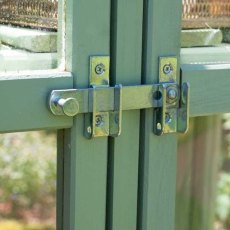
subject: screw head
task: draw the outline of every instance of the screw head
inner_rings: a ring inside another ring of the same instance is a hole
[[[169,99],[174,100],[177,98],[177,90],[172,88],[170,90],[169,88],[167,95]]]
[[[173,72],[173,68],[171,64],[166,64],[165,66],[164,64],[163,70],[164,74],[168,75],[172,73]]]
[[[96,126],[98,127],[103,125],[103,117],[101,115],[97,115],[95,119]]]
[[[178,97],[178,92],[177,88],[171,87],[167,89],[167,102],[170,104],[174,103],[174,101],[175,103]]]
[[[104,64],[100,63],[101,64],[96,65],[95,69],[95,73],[98,75],[103,75],[105,72],[105,68]]]
[[[166,123],[170,123],[172,121],[171,116],[169,113],[166,113],[165,116],[165,121]]]

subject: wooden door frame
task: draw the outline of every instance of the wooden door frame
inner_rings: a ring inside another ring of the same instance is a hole
[[[74,123],[71,129],[59,132],[59,152],[60,160],[64,166],[64,171],[61,171],[63,182],[61,194],[63,198],[63,211],[59,216],[63,216],[63,222],[59,229],[101,229],[130,229],[173,229],[174,224],[176,165],[176,155],[177,143],[176,134],[161,137],[157,137],[152,133],[153,110],[142,111],[139,124],[139,112],[125,112],[123,122],[126,121],[122,135],[118,139],[102,138],[87,141],[82,135],[84,119],[82,115],[74,119]],[[73,73],[75,88],[88,87],[88,63],[90,55],[111,55],[111,75],[113,84],[120,83],[131,85],[136,83],[149,84],[157,83],[158,78],[158,56],[177,56],[179,62],[180,42],[181,4],[179,1],[161,0],[143,1],[139,0],[131,1],[121,0],[111,1],[111,6],[107,0],[99,0],[91,1],[81,0],[75,1],[71,0],[66,2],[67,17],[66,22],[66,50],[67,70]],[[131,149],[127,146],[131,133],[135,133]],[[122,216],[119,212],[123,213],[122,209],[128,210]],[[165,23],[163,29],[159,22]],[[130,190],[127,186],[132,181]]]

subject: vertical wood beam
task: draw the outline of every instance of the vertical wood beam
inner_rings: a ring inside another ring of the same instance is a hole
[[[110,139],[108,176],[108,202],[107,211],[108,215],[107,224],[107,229],[114,230],[136,230],[137,202],[138,174],[139,142],[139,133],[140,111],[124,111],[122,114],[122,132],[120,137],[114,139]],[[113,84],[134,85],[139,85],[141,82],[141,70],[142,48],[142,36],[143,4],[143,0],[112,0],[111,15],[112,13],[111,22],[111,78]]]
[[[171,134],[158,137],[153,134],[153,111],[150,109],[142,112],[141,117],[140,156],[140,169],[139,198],[138,229],[144,230],[157,229],[174,229],[175,201],[176,167],[177,145],[177,134]],[[165,56],[176,55],[179,63],[180,39],[180,30],[182,1],[160,0],[145,0],[144,23],[143,60],[143,77],[142,84],[156,83],[158,80],[158,62],[159,56]]]
[[[103,230],[105,227],[106,195],[107,160],[108,138],[104,137],[91,140],[87,140],[83,135],[84,125],[84,117],[81,115],[74,118],[74,123],[72,128],[64,131],[64,142],[63,146],[64,166],[64,193],[63,210],[64,219],[62,228],[67,230],[88,230],[86,229]],[[109,55],[110,47],[109,43],[110,39],[110,1],[104,0],[68,0],[66,4],[66,66],[67,70],[72,72],[74,77],[74,88],[84,88],[89,86],[89,57],[92,55]]]

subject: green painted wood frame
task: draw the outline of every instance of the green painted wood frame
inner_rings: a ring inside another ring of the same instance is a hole
[[[158,137],[153,134],[153,113],[152,109],[129,111],[123,112],[122,135],[116,139],[104,137],[91,140],[85,139],[83,135],[84,123],[84,116],[80,115],[75,118],[56,117],[51,114],[47,105],[47,99],[52,89],[88,88],[89,60],[90,55],[111,55],[111,85],[119,83],[126,85],[151,84],[158,82],[158,57],[174,55],[178,57],[178,67],[180,67],[180,45],[181,1],[161,0],[93,0],[68,0],[62,1],[59,10],[61,17],[63,36],[66,64],[65,68],[66,72],[55,70],[14,74],[3,74],[0,81],[2,104],[0,131],[7,132],[46,129],[58,129],[58,162],[57,229],[64,230],[127,230],[174,229],[175,203],[176,168],[177,134],[172,134]],[[191,116],[211,115],[230,111],[228,88],[230,65],[190,65],[182,64],[181,69],[181,76],[177,76],[179,80],[191,82]]]

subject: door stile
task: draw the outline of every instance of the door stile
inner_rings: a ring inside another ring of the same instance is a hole
[[[109,139],[109,145],[108,160],[109,158],[108,174],[107,225],[106,229],[121,230],[136,230],[137,202],[138,174],[139,144],[139,133],[140,111],[136,110],[132,111],[122,111],[122,129],[120,137]],[[130,85],[140,85],[141,81],[141,69],[142,47],[142,36],[143,2],[142,0],[113,0],[111,8],[111,79],[112,85],[121,84],[125,86]]]
[[[62,229],[75,230],[83,230],[90,229],[101,230],[105,228],[106,194],[107,162],[108,137],[98,138],[90,140],[86,139],[83,135],[84,125],[84,116],[78,115],[74,120],[73,128],[64,131],[63,143],[62,153],[64,158],[63,211],[63,224]],[[66,58],[67,70],[73,73],[74,79],[74,88],[87,88],[89,84],[89,57],[93,55],[109,55],[110,25],[110,1],[104,0],[96,0],[92,1],[88,0],[71,0],[66,2]]]
[[[158,137],[153,134],[153,110],[149,109],[141,112],[140,157],[140,166],[139,189],[138,219],[137,228],[142,230],[159,229],[174,229],[175,201],[176,168],[177,146],[177,134],[170,134]],[[179,64],[180,40],[180,30],[182,2],[178,1],[164,0],[160,1],[156,0],[145,1],[144,16],[144,30],[143,53],[143,75],[142,84],[155,84],[158,80],[158,64],[159,56],[177,56]]]

